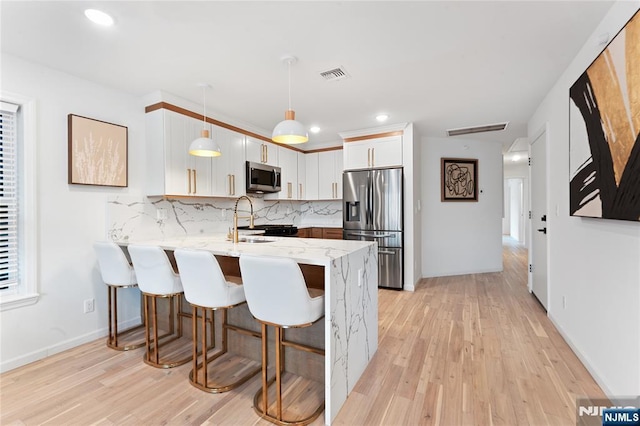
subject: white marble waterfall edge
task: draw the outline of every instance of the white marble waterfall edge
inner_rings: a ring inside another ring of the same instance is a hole
[[[329,291],[325,290],[325,303],[329,300],[329,306],[325,307],[326,315],[329,315],[331,329],[326,330],[325,341],[326,355],[325,366],[325,378],[326,394],[325,422],[330,425],[378,348],[378,266],[377,243],[331,261],[331,267],[325,270],[325,281],[330,282]]]

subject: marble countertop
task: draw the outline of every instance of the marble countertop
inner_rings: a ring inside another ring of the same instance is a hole
[[[180,248],[187,248],[207,250],[217,255],[222,255],[234,257],[238,257],[243,254],[284,257],[292,258],[299,263],[317,265],[328,265],[329,262],[374,244],[375,242],[344,240],[330,240],[307,238],[300,238],[249,236],[245,238],[260,240],[268,240],[268,242],[243,242],[235,243],[226,240],[226,234],[214,234],[216,235],[204,236],[178,237],[152,240],[140,240],[114,241],[118,244],[125,245],[134,244],[157,245],[166,250],[174,250]]]

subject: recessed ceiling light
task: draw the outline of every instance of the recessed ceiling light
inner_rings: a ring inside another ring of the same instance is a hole
[[[379,114],[375,117],[378,122],[382,122],[386,121],[389,117],[389,115],[387,114]]]
[[[309,130],[310,132],[315,133],[319,133],[321,129],[317,126],[312,126]]]
[[[93,22],[99,25],[105,26],[109,26],[113,25],[114,21],[112,17],[106,13],[102,11],[95,9],[87,9],[84,13],[87,18]]]

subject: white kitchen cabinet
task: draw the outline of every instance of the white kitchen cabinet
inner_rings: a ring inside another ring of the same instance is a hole
[[[220,145],[222,156],[212,158],[213,180],[213,185],[212,194],[215,196],[228,197],[236,197],[246,194],[245,175],[245,136],[237,132],[218,126],[212,125],[211,137]]]
[[[181,114],[165,109],[159,109],[146,114],[147,162],[147,195],[209,196],[213,195],[212,188],[212,160],[208,157],[196,157],[188,154],[188,149],[191,142],[198,137],[203,129],[203,122]],[[209,125],[204,128],[210,129]]]
[[[319,154],[317,153],[312,153],[304,154],[305,164],[305,188],[303,188],[303,200],[318,200],[319,198],[318,194],[319,184]]]
[[[352,142],[344,142],[344,170],[362,169],[399,166],[403,166],[402,141],[402,135],[389,136]]]
[[[306,200],[307,185],[306,182],[306,154],[301,152],[297,152],[297,157],[298,187],[296,188],[297,192],[297,200]]]
[[[247,136],[246,139],[246,145],[245,149],[246,155],[246,161],[250,161],[259,163],[263,163],[273,165],[278,165],[278,145]]]
[[[273,199],[296,200],[298,199],[298,167],[297,152],[288,148],[281,146],[277,146],[277,153],[278,163],[276,163],[281,170],[281,191],[271,194],[265,195],[265,199]]]
[[[318,164],[319,168],[318,179],[319,184],[318,195],[318,199],[322,200],[337,199],[342,199],[342,183],[343,161],[343,154],[342,150],[333,150],[318,153]]]

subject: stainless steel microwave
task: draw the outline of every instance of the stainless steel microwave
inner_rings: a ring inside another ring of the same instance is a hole
[[[250,193],[268,193],[279,192],[281,189],[281,168],[276,166],[248,161],[246,163],[246,191]]]

